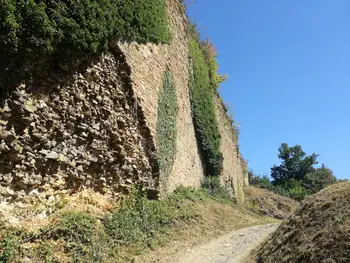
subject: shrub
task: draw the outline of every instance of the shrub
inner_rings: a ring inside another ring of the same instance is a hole
[[[175,85],[172,74],[167,70],[164,76],[163,86],[160,92],[158,106],[158,111],[157,128],[156,135],[158,150],[158,155],[160,175],[164,182],[166,177],[170,174],[175,159],[176,149],[176,122],[178,110]]]
[[[118,211],[115,212],[105,218],[104,222],[106,233],[115,240],[114,241],[121,245],[136,244],[142,247],[152,247],[162,241],[162,236],[171,225],[177,220],[181,218],[188,218],[189,215],[185,206],[182,206],[179,200],[174,197],[157,201],[153,200],[149,200],[139,193],[134,191],[131,195],[123,201]]]
[[[220,142],[221,138],[216,117],[214,103],[214,96],[215,94],[211,86],[209,74],[209,70],[203,51],[198,42],[194,38],[190,42],[190,51],[192,68],[192,72],[190,84],[190,94],[191,100],[197,139],[198,139],[202,157],[204,161],[204,166],[207,176],[216,176],[221,175],[223,163],[223,157],[220,151]]]
[[[205,56],[206,62],[208,66],[210,82],[213,91],[216,91],[219,87],[221,83],[226,81],[228,77],[228,75],[224,74],[225,75],[218,74],[219,66],[216,59],[217,55],[217,53],[213,44],[207,39],[205,40],[200,42],[201,49],[202,49]]]
[[[228,190],[221,185],[219,177],[213,176],[214,177],[209,176],[207,177],[205,177],[202,182],[202,188],[211,196],[221,199],[232,200],[232,197]]]
[[[10,262],[13,256],[13,255],[17,248],[17,241],[15,236],[13,235],[7,235],[0,240],[0,263],[5,263]]]
[[[96,218],[83,212],[66,212],[60,216],[59,221],[48,229],[43,231],[41,238],[44,240],[47,239],[63,239],[65,242],[65,250],[71,255],[75,262],[103,262],[103,258],[106,250],[108,240],[101,229],[99,229]]]

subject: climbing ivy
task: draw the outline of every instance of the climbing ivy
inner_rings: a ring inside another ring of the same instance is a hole
[[[140,43],[170,43],[171,35],[168,25],[166,7],[166,0],[62,0],[58,1],[46,0],[0,0],[0,76],[4,75],[6,80],[8,74],[19,71],[25,71],[35,67],[35,63],[52,58],[61,65],[69,63],[73,60],[77,62],[96,53],[106,51],[110,40],[136,41]],[[0,89],[2,84],[0,79]]]
[[[178,112],[178,108],[176,96],[176,90],[174,80],[171,73],[168,69],[164,74],[163,85],[159,95],[158,108],[158,115],[156,131],[156,136],[158,151],[159,172],[161,177],[163,181],[170,174],[175,159],[176,149],[176,138],[177,134],[176,129],[176,121]]]
[[[135,40],[143,43],[147,42],[166,43],[170,42],[170,33],[167,22],[165,0],[135,0],[131,1],[117,0],[63,0],[59,1],[45,0],[1,0],[0,15],[0,43],[5,52],[24,52],[27,48],[29,52],[64,53],[94,52],[105,49],[109,40],[116,38],[126,40]]]
[[[214,101],[215,92],[212,87],[212,82],[210,78],[210,66],[207,61],[198,39],[192,38],[190,41],[189,51],[190,49],[191,69],[190,94],[193,114],[196,133],[200,148],[205,171],[207,176],[218,176],[221,174],[223,167],[223,157],[220,151],[220,145],[221,137],[215,112]]]

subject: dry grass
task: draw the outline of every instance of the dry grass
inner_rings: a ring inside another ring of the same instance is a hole
[[[30,231],[34,231],[49,224],[51,219],[55,217],[56,214],[60,214],[69,211],[79,211],[88,213],[96,217],[103,217],[105,213],[114,209],[119,205],[116,201],[91,190],[85,190],[73,195],[65,195],[57,196],[54,198],[46,200],[37,199],[36,202],[26,203],[0,203],[0,222],[6,223],[6,227],[12,227],[25,228]]]
[[[251,212],[244,208],[238,208],[229,203],[221,203],[214,200],[210,200],[202,203],[194,203],[193,207],[197,216],[189,222],[182,222],[174,227],[168,234],[171,238],[168,243],[161,247],[159,247],[153,251],[137,258],[136,262],[141,263],[154,263],[152,262],[163,263],[174,262],[176,256],[178,252],[185,251],[200,244],[206,243],[211,240],[229,232],[250,226],[275,222],[277,221],[273,218],[260,216]]]
[[[76,194],[72,196],[62,196],[55,201],[42,201],[36,204],[26,204],[21,208],[16,204],[12,204],[12,209],[3,214],[4,224],[0,233],[13,233],[9,236],[15,241],[9,248],[13,251],[19,250],[13,257],[14,261],[4,261],[8,262],[19,262],[15,260],[26,256],[37,262],[70,262],[72,254],[71,248],[75,249],[75,255],[80,256],[85,249],[89,256],[88,260],[92,260],[91,256],[96,255],[108,262],[128,262],[136,256],[137,262],[163,262],[158,259],[170,262],[178,251],[182,251],[237,229],[254,225],[276,222],[274,218],[263,216],[253,212],[244,207],[239,207],[231,200],[209,195],[205,190],[184,189],[177,191],[167,199],[160,201],[149,201],[141,199],[132,199],[124,206],[118,201],[88,190]],[[125,244],[119,243],[121,236],[129,237],[137,230],[145,231],[144,226],[148,232],[140,232],[140,236],[145,235],[146,239],[135,239]],[[133,225],[138,222],[136,216],[141,216],[140,211],[135,210],[141,203],[142,209],[142,215],[150,212],[149,217],[141,218],[145,225]],[[117,224],[109,229],[106,219],[109,215],[122,213],[109,223]],[[0,255],[4,253],[5,245],[1,244]],[[83,244],[80,235],[90,242]],[[112,235],[115,231],[117,226],[117,237]],[[162,223],[169,221],[163,228]],[[8,223],[9,218],[15,219]],[[119,224],[126,227],[120,228]],[[146,240],[147,244],[141,244]],[[137,256],[142,252],[143,256]],[[14,226],[15,232],[11,230]]]
[[[311,263],[346,263],[350,262],[350,229],[349,225],[350,219],[350,181],[333,185],[312,196],[308,197],[302,204],[293,216],[284,221],[278,229],[254,255],[249,262],[270,263],[304,262]]]
[[[297,208],[299,204],[298,202],[294,200],[287,197],[281,196],[265,189],[258,188],[256,187],[250,186],[245,189],[245,206],[251,211],[263,215],[273,217],[280,220],[285,218],[291,215]]]

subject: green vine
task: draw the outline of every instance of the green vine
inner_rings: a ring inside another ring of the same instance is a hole
[[[6,70],[0,73],[6,76],[10,72],[21,70],[25,72],[29,68],[34,67],[33,63],[53,57],[60,65],[64,65],[72,60],[80,61],[84,58],[105,51],[108,47],[109,41],[113,40],[136,41],[140,43],[170,43],[171,37],[167,19],[166,0],[64,0],[59,1],[45,0],[0,0],[0,70]],[[0,89],[2,83],[0,78]]]
[[[190,56],[192,68],[191,73],[190,92],[192,108],[197,139],[199,143],[200,148],[205,172],[207,176],[218,176],[221,174],[223,167],[223,157],[220,149],[221,137],[215,112],[214,98],[215,94],[215,90],[213,89],[210,71],[210,65],[209,65],[202,47],[197,39],[192,37],[190,41]]]
[[[178,108],[176,96],[176,90],[174,81],[171,72],[167,70],[165,73],[163,81],[163,86],[160,92],[158,104],[158,114],[156,136],[158,150],[159,172],[163,183],[169,175],[172,169],[173,164],[175,159],[176,149],[176,139],[177,135],[176,128],[176,121],[178,112]]]

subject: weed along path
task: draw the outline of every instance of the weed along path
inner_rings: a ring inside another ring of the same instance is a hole
[[[256,247],[271,233],[277,229],[278,224],[270,224],[251,227],[242,229],[218,238],[207,244],[186,251],[178,260],[173,262],[180,263],[241,263],[249,254]]]

